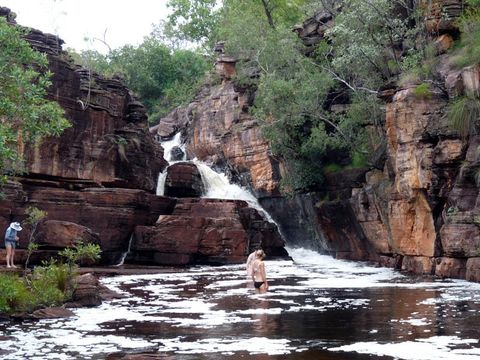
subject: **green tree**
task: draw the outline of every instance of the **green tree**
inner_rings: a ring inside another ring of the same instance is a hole
[[[30,206],[26,208],[25,213],[27,216],[25,223],[30,226],[30,233],[29,240],[27,248],[27,257],[25,263],[25,274],[26,276],[26,271],[28,267],[29,261],[32,253],[38,249],[38,245],[36,242],[36,238],[37,232],[36,234],[37,227],[40,222],[46,218],[47,212],[40,209],[36,207]]]
[[[4,18],[0,18],[0,67],[2,74],[0,78],[0,175],[4,181],[7,176],[21,171],[22,157],[19,147],[25,142],[37,141],[43,137],[60,135],[64,129],[70,126],[69,122],[64,118],[64,111],[56,102],[46,99],[47,91],[50,86],[52,73],[48,71],[48,61],[46,55],[33,50],[23,38],[27,31],[8,24]]]
[[[167,6],[171,9],[171,13],[168,18],[168,22],[165,24],[167,32],[181,39],[195,43],[204,45],[206,49],[211,49],[212,42],[216,40],[216,32],[218,28],[219,12],[217,4],[218,0],[169,0]]]
[[[254,113],[263,123],[264,132],[276,153],[285,158],[291,170],[287,186],[294,190],[304,190],[321,184],[324,165],[337,162],[345,166],[358,166],[365,163],[365,157],[375,145],[381,143],[383,108],[377,98],[378,91],[384,84],[397,78],[402,64],[402,56],[410,49],[416,50],[417,38],[420,31],[415,24],[417,13],[407,0],[354,0],[343,3],[340,12],[332,1],[278,2],[253,1],[239,2],[225,0],[218,32],[226,42],[227,52],[240,60],[238,64],[239,81],[257,86]],[[308,52],[314,55],[304,56],[305,48],[292,32],[292,27],[304,14],[305,5],[311,8],[323,7],[336,17],[333,27],[326,33],[325,40],[316,45],[315,51]],[[341,104],[344,110],[333,110],[336,104]],[[284,11],[287,2],[290,10]]]
[[[136,94],[147,109],[150,118],[153,122],[157,122],[159,117],[166,114],[176,106],[188,103],[194,96],[208,67],[208,61],[203,55],[195,51],[182,49],[171,49],[160,40],[156,34],[145,38],[139,46],[128,45],[111,51],[105,56],[95,51],[85,51],[78,54],[72,51],[72,56],[82,65],[105,76],[117,75],[123,78],[125,82]]]

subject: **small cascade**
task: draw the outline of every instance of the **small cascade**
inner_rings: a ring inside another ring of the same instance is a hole
[[[188,162],[193,162],[197,167],[201,175],[205,190],[205,194],[201,197],[216,199],[241,200],[246,201],[250,206],[258,211],[271,223],[275,224],[280,232],[280,228],[270,215],[263,208],[259,203],[257,199],[250,191],[230,182],[229,178],[224,173],[218,173],[212,169],[205,163],[195,159]],[[172,139],[161,143],[164,150],[164,158],[168,161],[170,165],[180,161],[186,161],[185,145],[181,139],[181,133],[177,132]],[[156,194],[162,197],[165,193],[165,186],[168,166],[163,172],[159,174]],[[180,148],[183,152],[183,159],[178,161],[171,161],[172,157],[172,150],[176,147]],[[285,238],[282,233],[281,236]]]
[[[165,185],[167,174],[167,167],[163,172],[159,174],[158,180],[157,183],[156,195],[161,196],[163,196],[165,191]]]
[[[217,173],[204,163],[194,159],[193,161],[196,165],[202,177],[206,193],[201,197],[208,198],[239,200],[246,201],[250,206],[260,212],[271,223],[275,224],[280,232],[280,228],[270,215],[269,213],[265,211],[258,201],[256,197],[248,190],[230,182],[230,181],[226,175],[221,173]]]
[[[164,158],[167,162],[171,163],[172,161],[172,150],[176,147],[180,148],[183,152],[183,158],[178,161],[182,161],[186,160],[185,144],[181,142],[181,132],[177,132],[172,139],[167,141],[161,142],[161,144],[164,150]]]
[[[174,135],[172,139],[167,141],[161,142],[161,144],[164,150],[164,158],[170,165],[179,161],[172,161],[172,150],[177,147],[183,151],[183,157],[181,161],[185,161],[186,159],[185,145],[182,141],[181,136],[181,132],[179,132]],[[163,196],[165,191],[165,184],[167,173],[168,165],[164,171],[160,173],[158,177],[157,184],[156,195]]]
[[[117,267],[124,265],[124,262],[126,258],[130,252],[132,243],[133,242],[134,234],[132,231],[131,237],[130,237],[127,249],[127,251],[123,253],[121,258],[118,264],[114,265]]]

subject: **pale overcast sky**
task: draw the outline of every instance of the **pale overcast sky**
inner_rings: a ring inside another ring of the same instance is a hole
[[[113,49],[126,44],[138,45],[142,41],[144,36],[149,35],[152,29],[152,24],[157,24],[161,19],[165,19],[167,14],[166,0],[137,0],[133,1],[125,0],[0,0],[0,6],[8,7],[17,14],[16,22],[22,25],[38,29],[44,32],[57,35],[65,41],[64,48],[69,47],[77,50],[94,48],[105,53],[108,49],[98,41],[92,44],[84,41],[84,37],[103,39],[106,30],[105,40]]]

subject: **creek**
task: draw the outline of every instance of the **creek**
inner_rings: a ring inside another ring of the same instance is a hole
[[[100,307],[75,309],[73,318],[32,321],[0,321],[0,359],[10,360],[79,359],[122,359],[123,355],[150,354],[149,359],[253,359],[348,360],[352,359],[459,360],[480,359],[479,325],[480,321],[480,284],[463,281],[409,276],[390,269],[376,267],[363,263],[338,260],[301,248],[288,250],[292,260],[267,260],[266,265],[270,288],[267,293],[257,293],[246,274],[244,265],[206,266],[158,269],[158,273],[101,277],[101,283],[122,294],[122,298],[104,302]],[[230,183],[225,175],[215,173],[204,164],[196,162],[206,187],[205,197],[243,199],[267,215],[248,191]],[[179,135],[165,145],[167,161],[172,147],[181,145]],[[166,171],[159,176],[158,194],[162,194],[166,176]]]
[[[76,309],[74,318],[0,323],[1,344],[0,359],[105,359],[109,354],[123,352],[128,354],[143,353],[157,354],[159,358],[192,359],[335,359],[406,359],[410,360],[437,359],[480,359],[479,326],[480,318],[480,284],[463,281],[409,276],[384,268],[374,267],[367,264],[338,260],[304,249],[288,249],[294,260],[277,260],[265,261],[271,289],[262,294],[256,292],[246,278],[243,264],[216,267],[200,266],[178,269],[166,269],[157,274],[101,277],[102,283],[126,296],[105,303],[98,308]]]

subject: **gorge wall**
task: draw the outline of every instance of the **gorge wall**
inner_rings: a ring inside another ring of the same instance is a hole
[[[260,126],[248,111],[255,95],[246,89],[236,86],[231,79],[235,72],[235,61],[221,53],[215,66],[222,83],[206,87],[188,107],[179,108],[150,130],[165,138],[180,130],[185,136],[188,155],[207,161],[227,172],[235,180],[251,189],[264,207],[278,222],[290,245],[305,245],[332,254],[338,258],[375,261],[383,265],[418,273],[480,281],[480,229],[478,197],[479,136],[462,137],[453,129],[445,115],[448,101],[465,93],[480,93],[480,68],[454,69],[446,52],[458,34],[454,21],[463,9],[463,1],[435,0],[423,8],[427,29],[436,48],[439,64],[435,70],[441,83],[440,90],[434,90],[426,96],[418,96],[414,90],[418,84],[389,89],[380,94],[386,104],[384,133],[386,142],[377,149],[382,155],[374,166],[358,169],[345,170],[327,175],[325,185],[319,192],[297,195],[292,198],[283,197],[279,191],[279,182],[285,169],[281,161],[273,156],[261,134]],[[325,30],[333,20],[329,14],[320,12],[295,29],[308,48],[322,39]]]
[[[24,230],[20,232],[20,248],[17,252],[17,262],[23,262],[32,228],[24,223],[27,208],[33,206],[47,212],[47,217],[39,225],[36,240],[41,249],[34,252],[31,263],[37,263],[56,255],[59,250],[74,245],[79,240],[101,245],[103,264],[117,264],[124,260],[129,248],[128,261],[139,263],[161,265],[182,265],[196,263],[222,263],[242,261],[251,249],[261,245],[272,255],[285,256],[284,243],[277,230],[262,215],[242,201],[203,201],[196,199],[156,196],[158,174],[167,167],[163,149],[149,131],[145,108],[119,79],[107,79],[76,64],[62,48],[63,40],[31,28],[25,38],[33,48],[47,55],[53,77],[48,96],[60,104],[72,126],[59,137],[48,138],[34,144],[23,144],[20,134],[18,150],[25,158],[25,173],[12,179],[2,189],[4,197],[0,202],[0,231],[4,231],[13,220],[23,222]],[[12,26],[16,26],[14,14],[8,8],[0,8],[0,15],[6,18]],[[216,213],[208,210],[213,207],[217,209]]]

